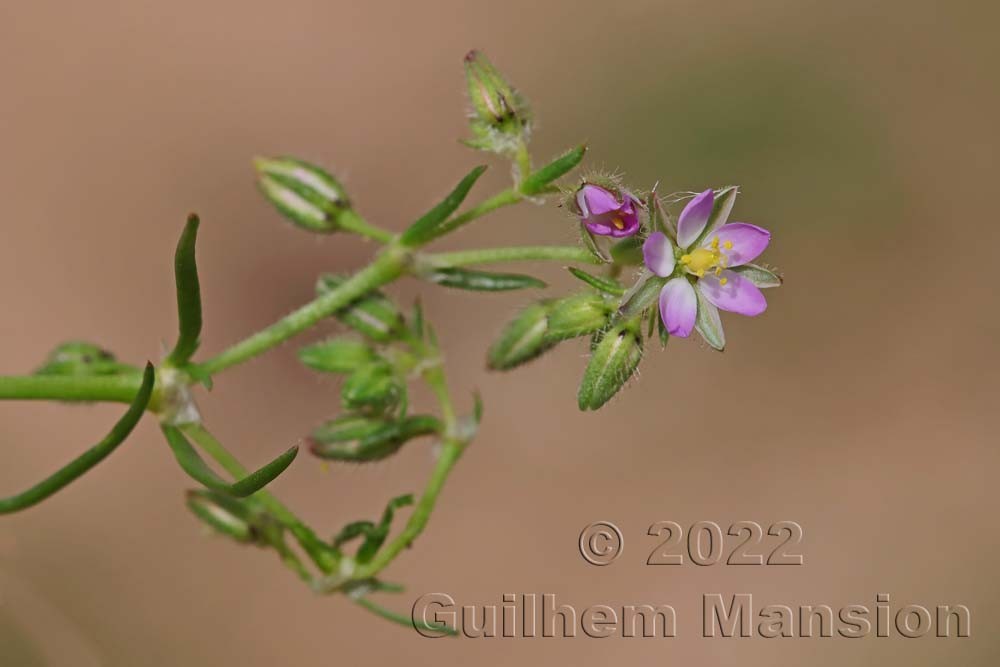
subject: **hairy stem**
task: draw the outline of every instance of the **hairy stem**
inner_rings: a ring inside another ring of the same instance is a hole
[[[385,252],[379,254],[374,261],[335,289],[306,304],[268,327],[254,334],[229,348],[217,356],[196,366],[196,374],[212,375],[257,356],[308,329],[359,297],[398,278],[403,273],[408,261],[408,255],[396,246],[389,246]]]
[[[521,247],[509,247],[478,249],[431,254],[426,256],[427,260],[435,266],[443,268],[514,261],[539,261],[550,260],[596,264],[600,262],[586,249],[574,246],[523,246]]]

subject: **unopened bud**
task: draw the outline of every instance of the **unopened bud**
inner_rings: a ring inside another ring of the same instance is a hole
[[[500,336],[488,352],[488,367],[495,370],[509,370],[533,359],[552,347],[554,343],[545,339],[548,328],[548,315],[552,305],[552,301],[543,301],[528,306],[513,320],[507,324],[501,332]]]
[[[387,342],[393,340],[403,331],[405,324],[403,316],[393,302],[380,292],[373,291],[338,311],[336,315],[341,321],[376,342]],[[336,288],[346,280],[339,276],[327,275],[321,277],[317,284],[317,292],[320,296]]]
[[[380,414],[389,411],[398,405],[405,391],[405,387],[393,368],[388,363],[375,363],[361,367],[349,376],[342,386],[341,392],[342,404],[346,409],[359,410]]]
[[[244,501],[223,494],[208,490],[193,490],[187,492],[187,506],[196,516],[215,531],[232,538],[239,542],[250,543],[257,541],[257,532],[253,525],[252,511],[244,505]]]
[[[614,308],[603,296],[595,292],[586,292],[556,301],[548,315],[548,324],[545,340],[551,342],[557,342],[593,333],[602,329],[607,325]]]
[[[269,201],[284,215],[297,225],[314,232],[332,232],[340,228],[339,219],[351,211],[351,204],[342,185],[332,176],[321,168],[303,161],[288,157],[273,158],[256,158],[254,162],[258,175],[260,188]]]
[[[601,407],[616,394],[633,374],[641,360],[643,347],[640,318],[635,318],[621,323],[607,331],[594,348],[579,389],[578,403],[581,410],[595,410]]]
[[[360,462],[381,460],[398,451],[407,441],[416,437],[439,432],[442,427],[440,421],[432,416],[418,415],[396,420],[373,419],[356,415],[348,415],[326,423],[317,429],[311,439],[311,452],[321,458],[335,460]]]
[[[301,362],[308,367],[321,372],[334,373],[350,373],[365,365],[374,362],[378,358],[375,352],[366,344],[360,341],[343,338],[338,338],[320,342],[300,349],[298,355]]]
[[[34,372],[40,375],[109,375],[135,369],[130,366],[117,362],[113,354],[92,343],[80,341],[70,341],[57,346],[48,356],[45,363]]]
[[[472,128],[476,138],[470,144],[477,148],[502,152],[507,148],[503,143],[503,137],[526,138],[531,122],[531,113],[525,101],[481,52],[472,50],[465,57],[464,64],[469,96],[473,109]]]

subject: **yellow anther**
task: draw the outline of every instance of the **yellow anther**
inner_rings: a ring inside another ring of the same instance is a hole
[[[728,283],[728,279],[726,278],[721,278],[719,282],[720,284],[720,286],[724,286]]]
[[[711,248],[716,251],[719,247],[719,241],[718,237],[716,237],[712,239],[711,244]]]
[[[612,219],[612,223],[616,229],[621,230],[625,228],[625,224],[620,216],[614,216]]]
[[[723,247],[728,250],[732,249],[733,247],[733,242],[729,240],[728,240],[723,243]]]
[[[689,264],[692,260],[692,258],[690,254],[685,254],[680,257],[680,262],[685,265]]]
[[[717,266],[714,271],[714,272],[716,276],[720,276],[722,272],[723,268],[722,266]]]

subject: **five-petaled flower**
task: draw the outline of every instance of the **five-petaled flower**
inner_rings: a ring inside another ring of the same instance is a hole
[[[671,278],[663,287],[659,296],[659,311],[665,327],[670,336],[688,337],[695,326],[699,307],[724,310],[754,317],[764,312],[767,306],[763,293],[752,281],[731,269],[751,262],[765,250],[770,240],[770,232],[760,227],[746,223],[723,224],[703,235],[713,210],[714,192],[710,189],[694,197],[682,211],[677,223],[677,244],[680,250],[676,252],[670,239],[663,232],[654,232],[644,241],[643,252],[645,265],[652,273],[663,278]],[[717,311],[710,315],[717,320]],[[695,289],[704,298],[699,299]]]
[[[581,222],[592,234],[617,238],[631,236],[639,230],[640,224],[638,209],[642,206],[641,202],[628,192],[623,190],[618,195],[603,187],[589,183],[582,186],[576,193],[576,201]]]

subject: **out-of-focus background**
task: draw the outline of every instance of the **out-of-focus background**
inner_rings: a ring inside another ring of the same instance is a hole
[[[720,356],[691,339],[649,352],[636,382],[598,414],[579,414],[574,396],[585,361],[584,344],[568,344],[529,367],[503,376],[484,371],[484,351],[500,326],[529,295],[481,296],[406,283],[392,292],[404,300],[420,293],[447,349],[450,375],[459,393],[481,389],[487,408],[483,430],[452,476],[426,534],[386,572],[410,590],[382,601],[404,613],[421,592],[447,592],[461,604],[499,604],[503,593],[553,593],[572,605],[671,603],[680,616],[677,639],[428,640],[377,619],[344,599],[313,596],[268,554],[206,536],[182,505],[183,477],[150,420],[106,464],[41,506],[0,521],[0,665],[430,664],[654,664],[995,664],[1000,590],[995,580],[998,352],[995,199],[997,170],[996,4],[984,2],[634,2],[177,2],[4,3],[0,8],[0,190],[4,204],[0,250],[0,373],[27,373],[65,337],[95,340],[133,362],[158,357],[175,330],[172,248],[188,211],[204,216],[199,250],[206,312],[203,354],[213,353],[308,299],[317,273],[359,267],[372,248],[349,237],[315,238],[284,224],[254,189],[249,161],[256,154],[290,153],[325,164],[343,176],[360,209],[372,220],[397,230],[439,198],[470,166],[485,159],[455,141],[465,134],[462,55],[481,47],[531,100],[540,120],[533,146],[538,161],[587,139],[590,166],[622,170],[633,185],[680,191],[730,183],[744,186],[734,217],[771,228],[775,238],[766,258],[785,272],[786,287],[769,293],[770,311],[756,320],[726,317],[730,348]],[[699,636],[702,593],[753,593],[758,604],[875,605],[876,593],[889,593],[893,604],[966,604],[972,612],[972,639],[706,639]],[[338,409],[337,385],[299,367],[295,343],[223,376],[200,403],[208,423],[249,463],[266,461]],[[419,442],[384,465],[325,469],[305,455],[273,488],[323,531],[379,513],[388,497],[420,489],[432,463],[430,448]],[[645,529],[657,521],[798,521],[805,530],[803,567],[644,566],[657,542]],[[48,472],[100,437],[121,407],[0,404],[0,488],[5,494]],[[573,225],[551,205],[506,210],[447,240],[446,247],[574,241]],[[614,520],[623,530],[627,548],[617,563],[598,570],[576,551],[580,529],[598,519]],[[474,196],[505,186],[506,166],[496,161]],[[559,267],[537,268],[557,293],[571,287]]]

